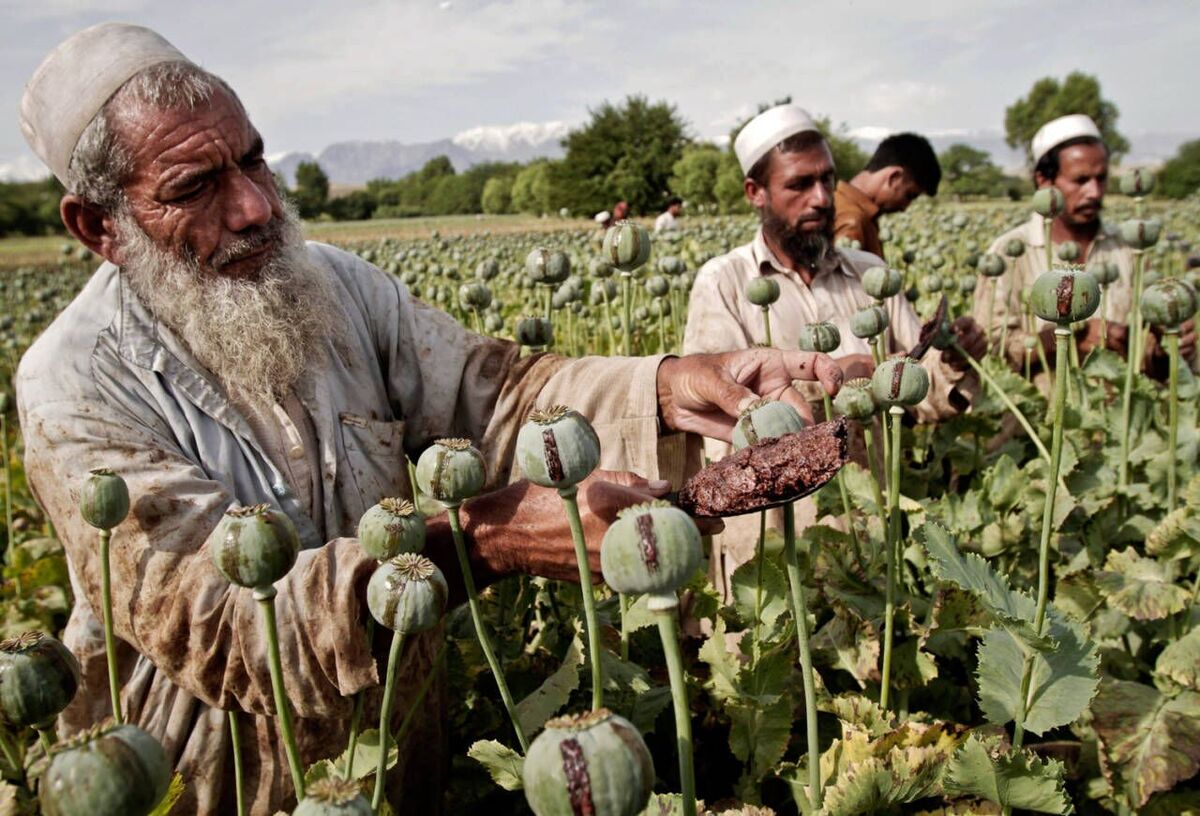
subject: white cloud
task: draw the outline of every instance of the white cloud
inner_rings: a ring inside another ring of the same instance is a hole
[[[914,111],[937,104],[946,96],[945,89],[940,85],[912,80],[880,82],[869,88],[863,98],[866,111],[878,114],[910,114]]]
[[[480,126],[463,131],[452,137],[454,143],[466,149],[483,152],[507,152],[516,145],[526,145],[535,146],[550,142],[556,142],[566,136],[571,126],[564,121],[536,122],[521,122],[509,125],[489,126]]]
[[[20,182],[40,180],[50,175],[49,171],[41,161],[30,155],[21,155],[9,161],[0,162],[0,181],[7,182]]]

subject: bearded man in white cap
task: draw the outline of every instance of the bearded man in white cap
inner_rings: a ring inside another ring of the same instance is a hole
[[[297,220],[283,205],[263,156],[263,143],[233,90],[144,27],[107,23],[76,34],[50,53],[26,86],[20,122],[30,144],[66,187],[60,213],[70,233],[107,261],[22,359],[16,382],[29,484],[58,531],[68,554],[76,603],[64,639],[83,665],[83,687],[61,722],[70,733],[110,714],[100,624],[100,566],[94,536],[76,510],[80,488],[90,468],[111,467],[128,482],[133,508],[112,536],[112,594],[124,713],[161,742],[187,789],[173,813],[234,813],[228,711],[239,721],[248,800],[254,814],[292,808],[295,799],[274,721],[266,651],[252,594],[229,584],[213,566],[205,541],[226,508],[265,503],[290,516],[304,547],[291,573],[275,585],[285,678],[304,764],[342,753],[356,691],[367,689],[378,707],[379,651],[367,638],[364,591],[375,564],[352,539],[359,516],[382,497],[411,495],[404,462],[438,437],[470,437],[485,455],[491,491],[463,505],[473,564],[483,582],[526,571],[561,579],[577,575],[570,535],[556,493],[515,480],[512,453],[517,431],[534,405],[566,403],[590,417],[603,443],[602,467],[637,471],[656,481],[606,471],[585,481],[578,494],[596,570],[600,535],[619,509],[665,492],[692,448],[681,430],[728,438],[736,412],[763,394],[806,407],[792,380],[819,379],[832,394],[842,376],[824,355],[764,351],[682,358],[564,360],[547,354],[521,359],[516,345],[468,333],[448,316],[413,300],[399,281],[337,248],[303,242]],[[444,797],[444,691],[438,683],[425,701],[389,778],[389,798],[398,813],[437,813]],[[443,637],[438,630],[409,640],[394,711],[406,713]],[[430,517],[427,552],[462,594],[446,518]]]
[[[861,273],[884,262],[876,255],[833,245],[835,165],[829,147],[813,119],[797,105],[783,104],[760,113],[739,131],[733,146],[743,172],[745,197],[759,213],[761,225],[752,241],[706,263],[698,273],[690,297],[684,347],[686,353],[752,348],[764,340],[762,309],[748,300],[746,289],[757,277],[772,277],[780,286],[780,297],[769,307],[774,347],[796,348],[801,327],[809,323],[831,321],[841,333],[841,347],[832,354],[848,378],[870,376],[873,366],[869,345],[850,331],[851,315],[875,301],[862,290]],[[931,376],[930,395],[914,411],[924,422],[950,415],[967,406],[976,384],[967,362],[955,353],[928,352],[923,361]],[[734,569],[751,558],[758,535],[757,518],[747,516],[727,520],[727,531],[714,541],[712,568],[715,585],[726,589]],[[921,321],[903,296],[888,299],[888,353],[904,352],[918,344]],[[955,319],[952,327],[961,346],[976,357],[985,351],[983,333],[970,317]],[[815,521],[815,503],[807,501],[798,504],[797,520],[802,523]],[[720,459],[729,449],[723,442],[711,440],[705,445],[710,459]],[[819,402],[819,393],[809,391],[810,397]],[[771,523],[778,528],[782,520],[777,516]]]
[[[1064,195],[1064,209],[1052,221],[1050,239],[1055,247],[1071,240],[1080,247],[1076,264],[1116,264],[1120,275],[1106,290],[1104,315],[1107,321],[1107,347],[1124,355],[1127,342],[1126,318],[1132,306],[1133,252],[1102,219],[1103,202],[1109,175],[1109,154],[1099,129],[1091,118],[1081,113],[1056,118],[1042,126],[1032,138],[1033,178],[1036,188],[1055,187]],[[1034,212],[1028,221],[997,238],[989,250],[1005,259],[1008,267],[1004,274],[994,279],[996,287],[994,312],[989,309],[991,295],[976,298],[975,317],[986,327],[993,344],[1006,337],[1006,356],[1016,369],[1024,365],[1027,337],[1035,332],[1045,347],[1047,360],[1053,359],[1053,325],[1027,313],[1020,294],[1029,292],[1036,278],[1046,270],[1044,217]],[[1100,344],[1104,335],[1099,314],[1081,325],[1076,336],[1080,352],[1084,354]],[[1181,336],[1181,350],[1190,363],[1195,358],[1194,324],[1189,320]],[[1147,342],[1147,363],[1153,367],[1155,357],[1162,353],[1156,342]],[[1014,258],[1005,251],[1015,242],[1024,244],[1024,253]],[[981,276],[977,292],[993,284]]]

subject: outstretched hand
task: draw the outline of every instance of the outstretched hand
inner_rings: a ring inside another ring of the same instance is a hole
[[[760,398],[780,400],[790,404],[809,422],[813,419],[810,406],[793,385],[793,380],[818,381],[828,394],[835,395],[842,384],[843,374],[836,362],[826,354],[764,348],[663,359],[658,371],[658,395],[661,415],[666,426],[672,430],[692,432],[730,442],[734,424],[741,411]]]

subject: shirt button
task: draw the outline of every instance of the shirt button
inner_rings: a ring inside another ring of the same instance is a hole
[[[288,450],[288,456],[294,460],[301,460],[305,455],[305,451],[303,447],[299,445],[293,445]]]

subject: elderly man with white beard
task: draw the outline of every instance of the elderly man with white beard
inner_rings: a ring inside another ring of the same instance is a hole
[[[603,445],[604,470],[580,486],[579,501],[595,571],[601,534],[620,509],[663,493],[697,451],[692,432],[729,439],[733,417],[759,395],[783,399],[808,412],[792,381],[817,380],[832,394],[842,379],[836,365],[822,355],[764,350],[674,358],[566,360],[547,354],[522,359],[515,344],[471,334],[447,316],[413,299],[399,281],[337,248],[304,242],[297,222],[278,197],[258,134],[233,90],[146,28],[107,23],[78,33],[50,53],[28,83],[21,107],[21,127],[34,150],[66,186],[60,213],[71,234],[106,260],[76,298],[25,354],[16,383],[30,486],[53,521],[67,550],[76,602],[64,639],[84,668],[82,688],[60,724],[71,733],[110,715],[99,609],[101,572],[94,534],[76,511],[79,492],[90,468],[111,467],[128,482],[133,508],[111,539],[113,608],[124,714],[159,739],[188,787],[173,813],[229,813],[235,810],[228,711],[239,721],[250,810],[266,814],[295,803],[273,720],[270,677],[251,592],[231,586],[214,568],[204,542],[227,507],[264,503],[285,512],[297,526],[304,548],[293,570],[275,586],[285,677],[304,763],[342,752],[355,692],[378,687],[380,650],[368,641],[363,591],[374,564],[351,537],[360,515],[382,497],[411,495],[403,458],[446,436],[470,437],[485,455],[491,490],[462,508],[474,569],[481,583],[524,572],[568,580],[577,575],[570,535],[556,493],[516,479],[511,458],[517,431],[533,405],[567,403],[592,419]],[[435,689],[402,746],[388,797],[398,812],[437,813],[443,796],[444,690]],[[395,711],[405,712],[433,663],[440,631],[411,639]],[[427,555],[457,576],[447,520],[430,518]]]

